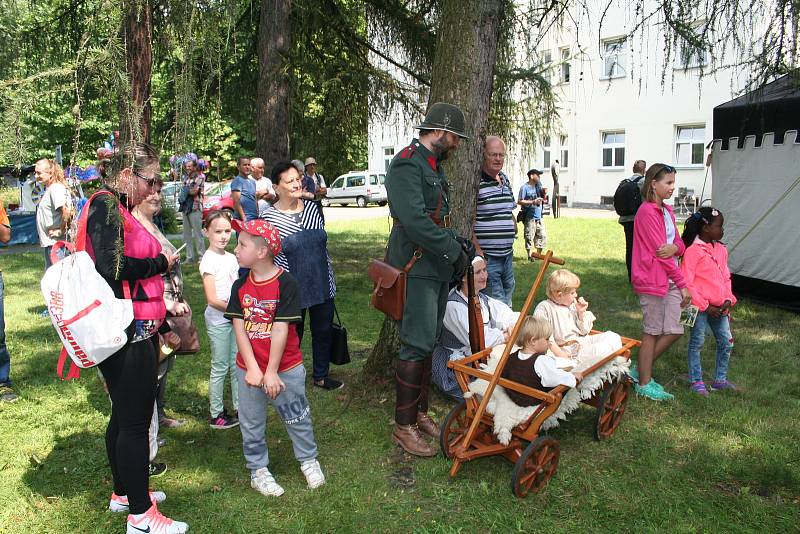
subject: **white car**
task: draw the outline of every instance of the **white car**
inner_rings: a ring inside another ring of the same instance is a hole
[[[370,203],[376,203],[380,206],[385,206],[387,202],[387,195],[385,187],[385,171],[370,171],[355,171],[337,177],[327,189],[327,196],[321,199],[322,205],[327,207],[334,203],[344,206],[354,203],[359,207],[365,207]]]

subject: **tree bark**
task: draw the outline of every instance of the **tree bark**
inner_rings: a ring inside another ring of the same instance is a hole
[[[459,235],[471,236],[475,217],[476,199],[492,93],[493,82],[500,30],[508,2],[504,0],[442,0],[441,5],[441,17],[433,68],[429,104],[442,101],[457,105],[465,113],[467,136],[445,164],[445,171],[451,186],[449,196],[452,222]],[[399,340],[395,322],[385,319],[378,339],[364,367],[365,374],[386,374],[392,367],[393,360],[399,349]]]
[[[289,21],[291,9],[291,0],[262,0],[258,40],[259,78],[256,102],[256,155],[263,158],[268,170],[276,161],[289,159],[289,129],[288,116],[289,80],[286,57],[290,51],[291,35]]]
[[[123,143],[130,140],[150,141],[152,112],[150,98],[150,90],[152,71],[152,7],[149,0],[130,0],[124,3],[124,13],[121,33],[125,48],[126,65],[130,89],[128,97],[123,96],[120,105],[120,134]]]

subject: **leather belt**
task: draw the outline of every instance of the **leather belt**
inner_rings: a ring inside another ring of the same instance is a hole
[[[428,217],[438,226],[442,228],[451,228],[451,219],[449,214],[439,219],[432,213],[427,213]],[[392,216],[393,226],[399,227],[403,227],[403,225],[399,219]]]

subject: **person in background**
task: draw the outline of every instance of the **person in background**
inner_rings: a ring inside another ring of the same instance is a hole
[[[531,169],[527,172],[528,182],[522,185],[519,191],[519,198],[518,203],[521,207],[523,215],[525,247],[529,261],[534,261],[531,252],[534,247],[539,254],[546,247],[547,237],[544,222],[542,216],[542,207],[545,201],[545,192],[541,185],[541,170]]]
[[[200,259],[205,251],[205,245],[202,228],[203,191],[206,177],[198,168],[196,155],[189,153],[184,164],[185,175],[183,185],[186,189],[188,197],[184,205],[183,216],[183,237],[187,247],[187,263],[194,263]]]
[[[626,244],[626,264],[629,282],[631,279],[631,270],[632,254],[634,234],[634,225],[635,213],[632,215],[620,215],[618,220],[619,224],[623,226]],[[633,166],[633,175],[627,179],[640,185],[640,191],[644,184],[644,175],[646,168],[646,162],[643,160],[636,160]]]
[[[260,218],[263,212],[267,210],[276,199],[276,197],[272,183],[269,177],[264,176],[265,166],[264,160],[259,157],[251,159],[251,165],[252,177],[256,183],[256,196],[258,204],[257,210]]]
[[[550,170],[553,181],[552,213],[554,218],[558,218],[560,215],[560,196],[559,185],[560,165],[559,160],[556,159],[551,166]]]
[[[303,177],[302,182],[304,194],[303,198],[314,201],[317,205],[324,222],[324,215],[322,207],[321,200],[327,193],[326,183],[323,175],[316,172],[317,166],[317,161],[313,157],[309,157],[305,160]]]
[[[506,153],[505,143],[498,136],[488,136],[484,142],[483,161],[477,195],[474,233],[483,255],[487,262],[488,280],[485,293],[511,307],[515,283],[513,268],[513,246],[516,235],[517,225],[513,212],[516,205],[508,176],[501,170],[504,166]]]
[[[251,158],[240,156],[237,161],[238,174],[233,180],[231,184],[231,197],[234,203],[234,218],[242,221],[246,221],[258,218],[258,207],[256,195],[256,182],[250,175],[252,170],[251,163]]]
[[[18,394],[14,391],[12,382],[10,378],[10,355],[6,343],[4,313],[4,282],[2,272],[0,268],[0,402],[16,402],[19,398]],[[11,228],[9,219],[2,199],[0,199],[0,242],[7,244],[11,238]]]
[[[43,249],[45,261],[45,270],[52,265],[51,254],[52,247],[57,241],[65,239],[72,212],[72,200],[70,190],[62,169],[57,163],[50,159],[41,159],[35,163],[35,175],[40,184],[46,188],[38,203],[36,210],[36,221],[40,244]]]

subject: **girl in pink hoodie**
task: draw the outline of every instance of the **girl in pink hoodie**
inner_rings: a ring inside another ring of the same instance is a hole
[[[683,334],[683,327],[680,323],[681,308],[689,305],[690,297],[686,282],[678,265],[677,258],[683,254],[685,247],[677,230],[672,208],[663,202],[672,196],[675,186],[675,169],[668,165],[657,163],[648,167],[642,192],[643,202],[635,216],[631,282],[635,292],[639,295],[643,318],[643,338],[638,353],[638,369],[630,371],[632,378],[637,381],[636,392],[655,401],[670,400],[674,397],[652,378],[653,363]]]
[[[688,218],[685,224],[682,239],[687,248],[682,261],[681,268],[692,296],[692,303],[700,310],[691,331],[688,349],[689,374],[692,391],[704,396],[709,394],[702,377],[700,352],[704,343],[706,329],[710,328],[716,339],[716,361],[715,378],[711,385],[712,390],[736,390],[736,386],[727,380],[727,373],[730,355],[733,347],[733,340],[730,329],[729,310],[737,302],[731,287],[731,276],[727,265],[728,255],[726,247],[718,241],[723,237],[724,219],[722,213],[711,207],[703,207]]]

